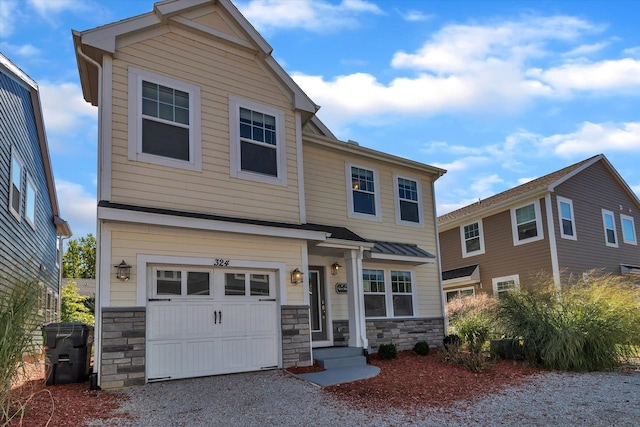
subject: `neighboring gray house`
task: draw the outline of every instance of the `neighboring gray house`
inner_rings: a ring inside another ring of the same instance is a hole
[[[57,320],[59,311],[61,246],[62,238],[71,236],[69,225],[59,217],[59,212],[44,126],[37,84],[0,52],[0,292],[4,292],[15,280],[37,281],[41,286],[41,308],[47,322]]]
[[[528,282],[541,270],[554,276],[556,286],[569,275],[580,277],[589,270],[599,269],[612,274],[637,274],[640,283],[640,246],[637,239],[640,234],[640,201],[604,155],[600,154],[491,197],[442,216],[438,218],[444,289],[448,300],[457,296],[472,295],[480,291],[495,295]]]

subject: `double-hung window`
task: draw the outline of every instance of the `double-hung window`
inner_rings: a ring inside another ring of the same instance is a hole
[[[377,172],[373,169],[347,164],[347,182],[348,186],[347,190],[349,207],[348,210],[348,216],[354,218],[381,221],[379,188]]]
[[[230,154],[230,173],[232,177],[279,185],[286,186],[286,149],[284,127],[284,112],[278,109],[234,96],[229,96]]]
[[[566,239],[577,240],[576,230],[572,200],[561,197],[557,197],[558,212],[559,218],[560,231],[561,237]]]
[[[394,175],[396,202],[396,223],[401,225],[422,226],[423,222],[422,217],[421,191],[419,181],[395,175]]]
[[[11,175],[9,199],[9,209],[16,219],[20,220],[23,190],[22,183],[22,164],[16,154],[17,153],[12,153],[11,164]]]
[[[130,66],[129,71],[129,159],[167,166],[200,171],[201,167],[200,90],[197,86]]]
[[[508,276],[496,278],[492,279],[493,290],[494,296],[498,298],[501,293],[519,290],[520,286],[519,281],[519,275],[511,275],[513,276]]]
[[[620,216],[621,220],[623,241],[626,244],[638,245],[635,229],[634,218],[627,215],[621,214]]]
[[[614,213],[612,211],[604,210],[603,208],[602,213],[604,230],[605,238],[605,242],[606,246],[614,247],[618,247],[617,234],[616,230]]]
[[[363,285],[364,293],[365,315],[367,317],[386,317],[386,299],[384,270],[363,269]]]
[[[531,242],[541,240],[543,236],[541,213],[539,202],[535,200],[535,202],[511,209],[512,231],[514,245],[517,245]]]
[[[402,316],[413,316],[413,305],[412,282],[411,272],[407,271],[391,271],[391,283],[393,303],[393,314],[395,317]]]
[[[461,235],[462,253],[463,257],[478,255],[485,253],[484,244],[482,220],[461,226],[460,231]]]
[[[363,269],[363,283],[365,310],[365,317],[406,317],[414,315],[413,277],[411,271],[402,271],[394,270],[388,271],[376,269]]]

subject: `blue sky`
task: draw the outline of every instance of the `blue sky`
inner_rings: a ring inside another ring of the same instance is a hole
[[[274,49],[273,56],[321,108],[318,115],[341,140],[357,140],[361,145],[449,170],[435,185],[439,215],[592,156],[603,152],[637,195],[640,191],[640,0],[487,1],[437,0],[423,1],[307,0],[235,1],[237,6]],[[0,50],[39,84],[62,216],[69,221],[76,238],[95,231],[97,110],[82,100],[70,29],[82,31],[153,10],[152,0],[0,0]]]

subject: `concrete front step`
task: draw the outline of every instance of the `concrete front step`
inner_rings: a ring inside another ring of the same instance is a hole
[[[313,354],[314,362],[326,369],[359,366],[366,366],[366,359],[361,348],[345,347],[331,347],[329,348],[318,348],[313,350]]]

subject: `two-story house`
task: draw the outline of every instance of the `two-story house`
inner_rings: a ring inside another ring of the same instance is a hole
[[[315,115],[317,107],[272,57],[271,48],[229,0],[172,0],[156,3],[152,12],[73,35],[84,99],[99,107],[99,149],[95,368],[102,388],[122,387],[152,381],[312,364],[314,347],[346,346],[375,351],[380,343],[394,342],[403,350],[422,340],[440,346],[444,332],[433,183],[446,171],[338,140]]]
[[[569,277],[580,278],[589,271],[595,269],[612,274],[640,274],[640,247],[637,242],[640,231],[640,201],[604,155],[600,154],[442,216],[438,218],[443,275],[443,285],[447,300],[460,296],[472,295],[480,291],[495,295],[531,283],[539,272],[553,276],[556,286]]]
[[[0,53],[0,293],[4,292],[17,282],[34,283],[38,288],[33,291],[40,293],[40,307],[44,323],[58,320],[60,297],[60,267],[62,238],[71,236],[69,225],[60,217],[37,84],[4,55]]]

